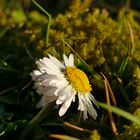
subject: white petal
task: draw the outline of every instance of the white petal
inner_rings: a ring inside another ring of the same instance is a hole
[[[40,90],[40,92],[37,88],[37,92],[40,94],[47,94],[45,95],[50,96],[55,95],[55,91],[58,89],[55,87],[45,87]]]
[[[66,85],[62,85],[58,88],[57,89],[54,94],[57,96],[59,96],[65,94],[65,88],[68,86]]]
[[[58,79],[62,80],[66,80],[65,76],[63,72],[60,72],[60,73],[56,75]]]
[[[71,92],[72,92],[72,87],[70,85],[65,84],[61,85],[58,89],[60,89],[56,91],[55,94],[55,95],[60,96],[64,95],[62,94],[67,94],[68,98],[69,97]]]
[[[49,80],[53,80],[58,79],[57,76],[53,75],[50,75],[46,73],[41,73],[43,74],[37,75],[36,76],[34,80],[35,81],[43,81],[47,79]]]
[[[32,80],[36,81],[36,78],[43,73],[39,72],[41,71],[35,70],[31,73],[30,74],[32,78]]]
[[[69,56],[69,66],[74,66],[74,57],[71,53]]]
[[[59,115],[60,117],[64,115],[67,110],[67,108],[62,106],[59,111]]]
[[[92,94],[89,94],[89,98],[99,109],[99,107],[96,100]]]
[[[63,56],[64,62],[66,66],[69,66],[69,60],[65,54],[63,54]]]
[[[78,96],[79,102],[78,110],[83,111],[85,110],[85,107],[82,97],[83,99],[82,94],[81,96],[79,92]]]
[[[32,75],[37,76],[43,74],[41,72],[37,70],[33,70],[32,74],[31,72],[31,77]]]
[[[57,105],[64,103],[67,97],[68,97],[67,93],[63,92],[64,93],[60,96],[59,97],[56,102]]]
[[[48,79],[47,79],[42,82],[42,86],[47,87],[51,86],[50,82],[52,81]]]
[[[75,95],[73,98],[73,102],[75,102]]]
[[[42,80],[43,78],[44,76],[44,79],[55,80],[53,79],[58,79],[56,75],[47,74],[43,76],[42,74]]]
[[[59,116],[63,116],[69,107],[72,101],[74,96],[76,95],[72,94],[70,98],[69,96],[69,99],[65,101],[59,111]]]
[[[56,65],[48,58],[44,57],[43,59],[38,59],[40,60],[36,61],[36,65],[37,64],[39,69],[42,73],[47,72],[48,74],[52,74],[55,75],[61,72],[59,68],[56,66],[58,65]]]
[[[91,101],[88,96],[85,96],[86,100],[86,107],[89,114],[89,115],[95,119],[96,119],[97,115],[97,113],[91,102]]]
[[[59,99],[57,99],[56,102],[57,105],[59,105],[63,103],[65,101],[63,101]]]
[[[57,69],[58,70],[59,69],[55,63],[48,58],[46,57],[45,57],[39,61],[43,62],[41,63],[45,63],[43,64],[48,68],[53,69]]]
[[[66,100],[67,94],[66,93],[61,96],[60,95],[58,99],[64,102]]]
[[[95,120],[97,116],[97,113],[93,106],[88,108],[87,109],[87,110],[90,116],[94,118]]]
[[[83,95],[80,93],[78,93],[79,103],[78,110],[83,111],[83,115],[84,119],[88,118],[87,113],[87,111],[89,115],[95,119],[96,119],[97,115],[97,113],[94,107],[93,106],[91,101],[93,100],[90,100],[90,96],[89,95],[91,94]]]
[[[50,59],[59,67],[59,69],[65,68],[63,64],[56,58],[52,56],[49,54]]]
[[[40,58],[37,62],[36,60],[36,63],[38,67],[38,69],[41,71],[39,72],[45,73],[46,71],[46,66],[43,62],[42,64],[42,60]]]
[[[58,88],[63,86],[64,84],[64,86],[67,85],[66,81],[62,80],[51,80],[50,83],[50,85],[54,87],[58,87]]]
[[[62,89],[58,94],[59,98],[57,99],[56,104],[61,104],[66,101],[70,98],[71,98],[72,95],[73,97],[72,101],[74,102],[75,101],[75,97],[76,93],[74,90],[73,92],[71,86],[69,86],[67,87]]]
[[[74,57],[71,53],[69,56],[69,59],[64,53],[63,58],[66,66],[74,66]]]
[[[86,109],[84,112],[83,110],[83,117],[85,121],[88,117],[87,112],[87,111]]]

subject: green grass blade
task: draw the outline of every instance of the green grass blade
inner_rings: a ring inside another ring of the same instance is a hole
[[[128,112],[125,111],[116,107],[109,105],[108,105],[104,103],[98,102],[98,105],[104,109],[110,110],[111,111],[116,114],[117,114],[126,119],[132,121],[132,122],[137,124],[140,125],[140,119],[134,116]]]
[[[31,1],[43,12],[48,16],[48,20],[46,32],[46,47],[48,47],[49,43],[49,31],[51,23],[51,15],[42,7],[34,0]]]
[[[126,67],[128,62],[129,54],[128,53],[129,49],[127,49],[127,54],[123,60],[118,71],[118,74],[121,75],[122,75]]]

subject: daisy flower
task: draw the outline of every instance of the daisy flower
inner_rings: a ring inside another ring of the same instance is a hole
[[[72,102],[75,102],[75,97],[78,96],[79,103],[78,106],[78,110],[80,110],[83,114],[84,119],[88,119],[88,114],[95,119],[96,119],[97,115],[97,113],[93,106],[93,102],[96,106],[97,104],[95,98],[93,97],[91,93],[90,93],[92,89],[87,76],[83,71],[77,68],[74,64],[74,57],[71,53],[68,58],[64,53],[63,57],[64,63],[62,63],[56,58],[48,54],[49,58],[45,57],[43,59],[39,59],[36,63],[38,67],[38,70],[35,70],[31,73],[32,79],[35,83],[34,87],[36,90],[38,94],[42,95],[42,97],[40,101],[37,106],[40,107],[46,106],[50,103],[55,101],[57,105],[61,105],[59,112],[59,116],[63,116],[65,114],[67,110],[70,106]]]

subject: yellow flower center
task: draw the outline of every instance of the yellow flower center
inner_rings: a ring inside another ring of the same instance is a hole
[[[82,93],[89,93],[92,89],[89,83],[88,77],[87,76],[84,72],[79,69],[78,69],[75,67],[67,67],[65,71],[66,77],[67,79],[74,88],[78,91]]]

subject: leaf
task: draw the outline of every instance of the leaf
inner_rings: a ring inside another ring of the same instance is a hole
[[[0,60],[0,71],[4,71],[17,73],[19,72],[14,68],[12,67],[4,61],[2,60]]]
[[[9,123],[7,127],[0,133],[0,136],[4,135],[4,134],[16,131],[19,127],[23,127],[26,123],[26,121],[24,120],[17,120],[19,121]]]

